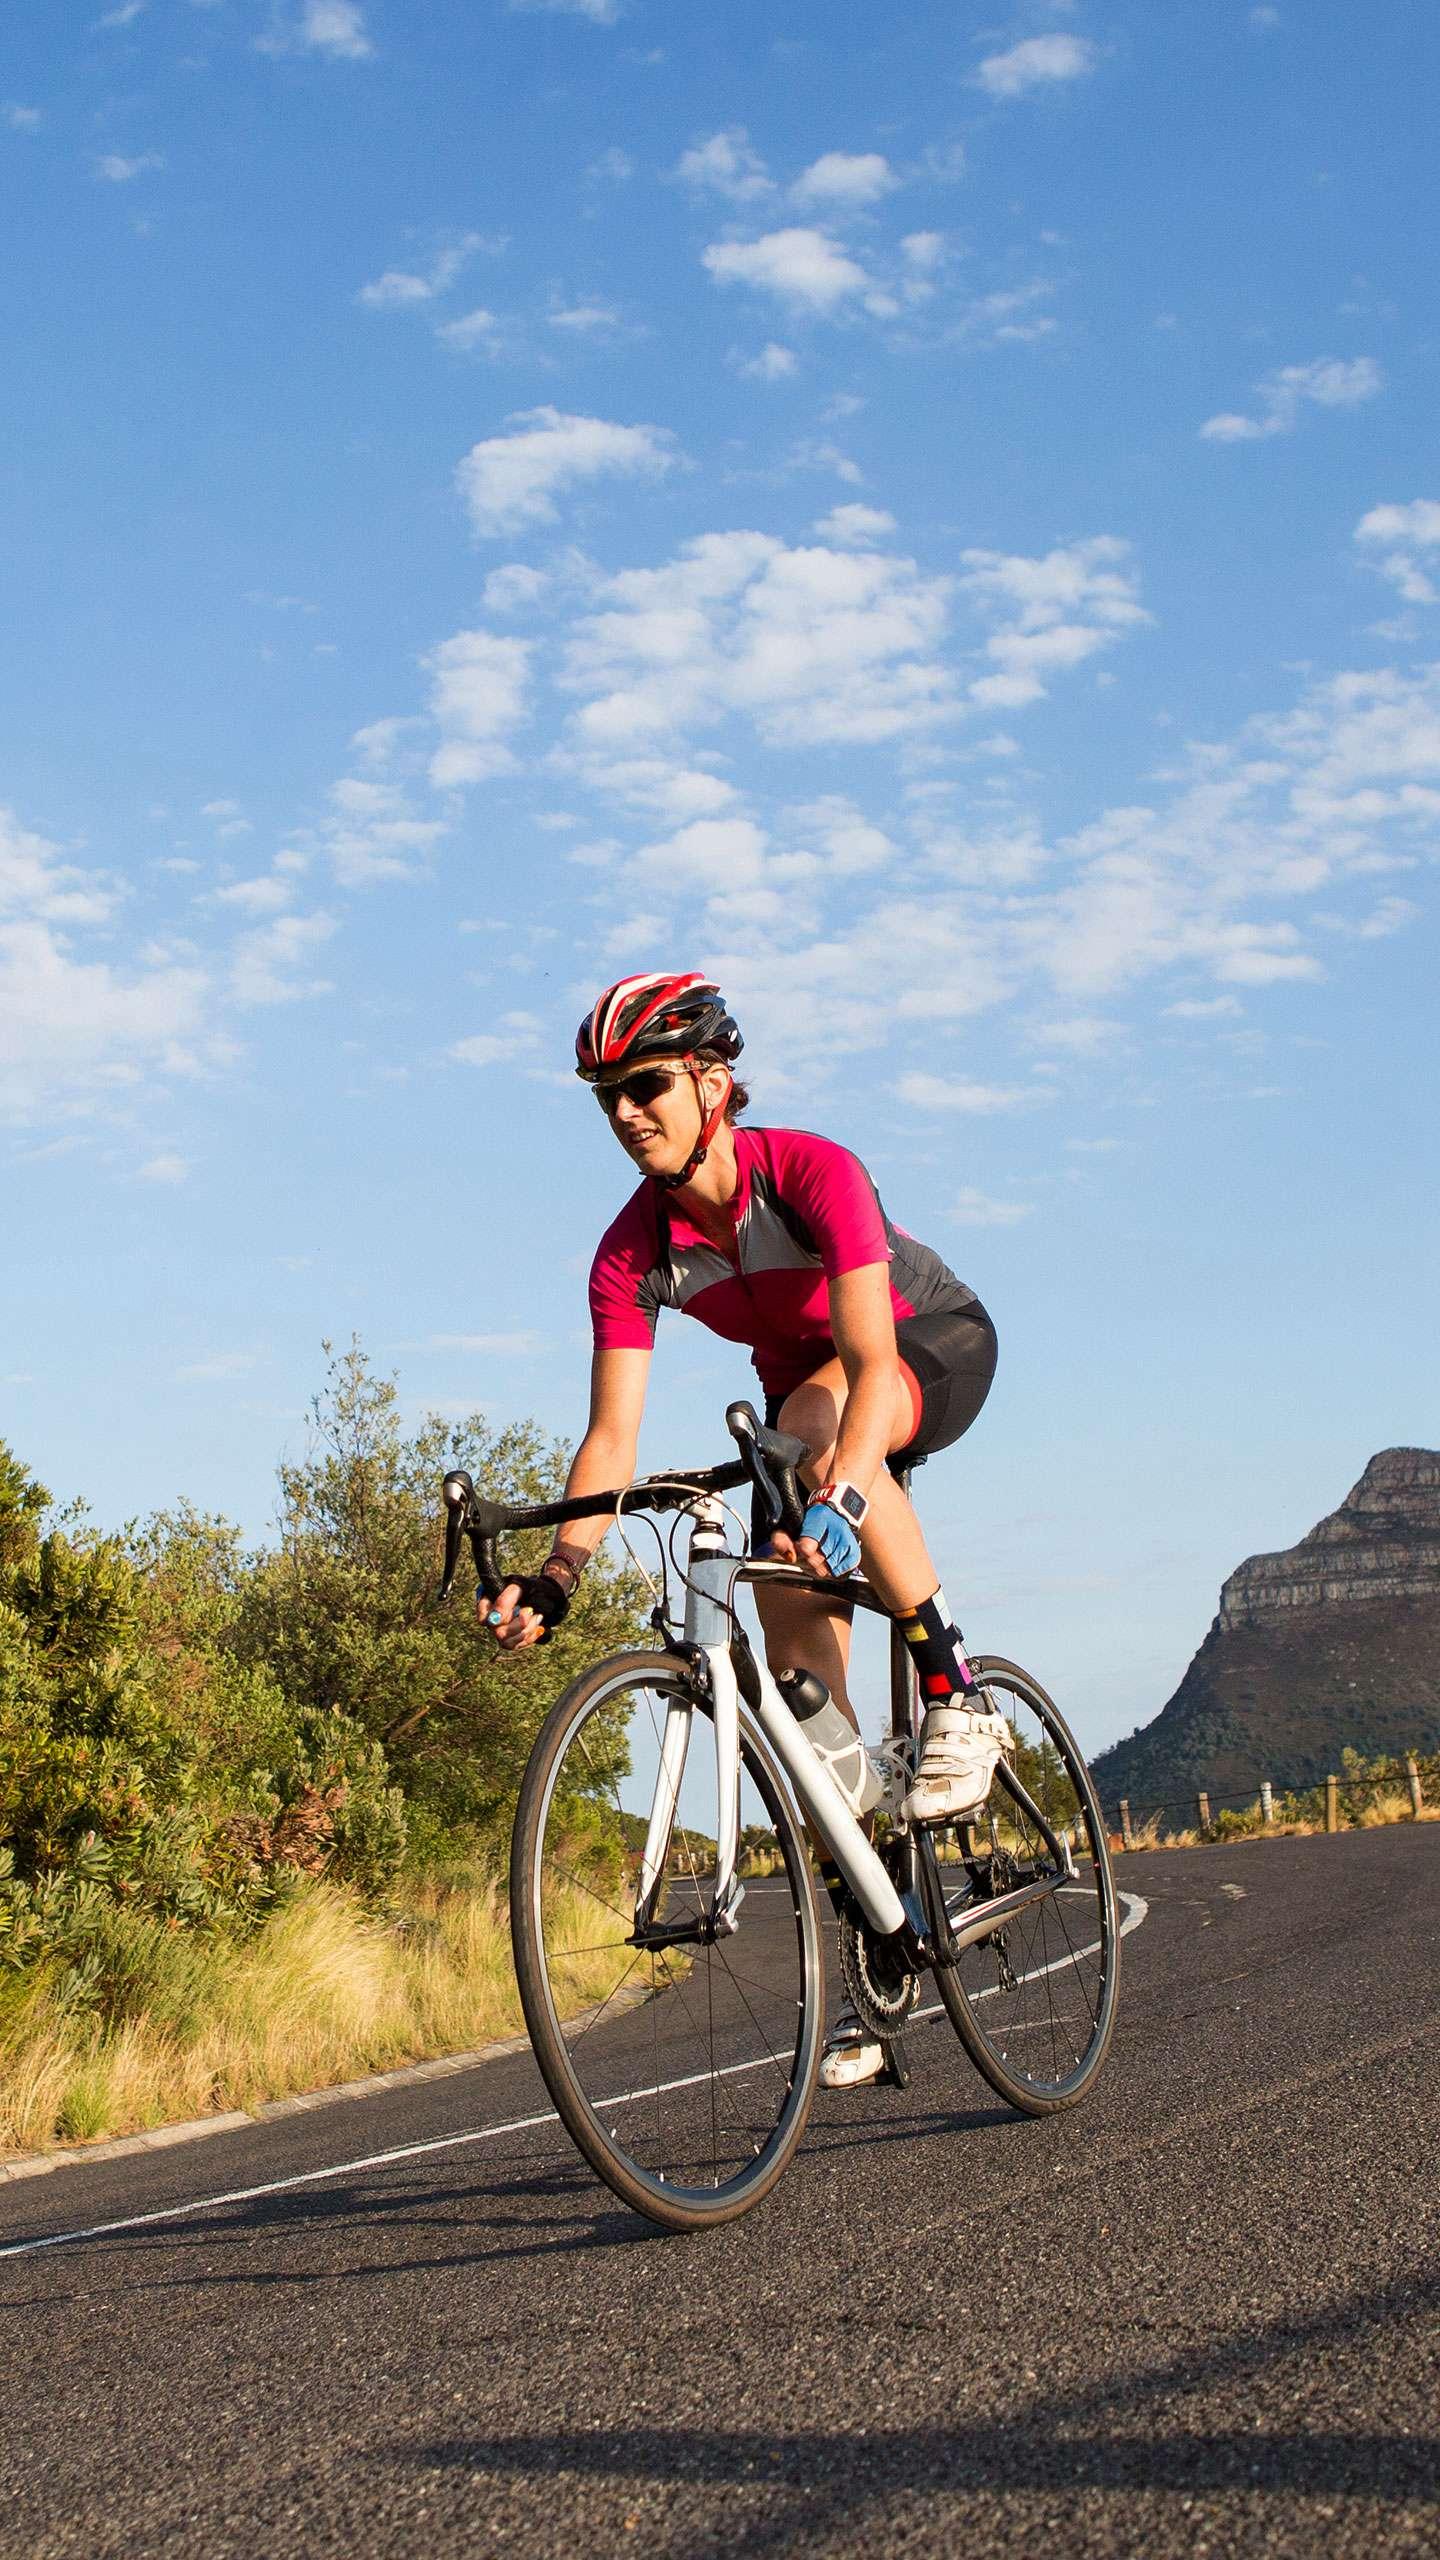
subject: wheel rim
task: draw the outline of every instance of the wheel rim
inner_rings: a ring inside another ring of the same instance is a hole
[[[1019,1676],[985,1668],[986,1699],[1005,1717],[1015,1742],[1006,1757],[1052,1830],[1070,1844],[1076,1875],[1011,1919],[1002,1931],[963,1952],[951,1978],[963,1997],[972,2030],[1004,2077],[1038,2097],[1059,2100],[1084,2085],[1102,2058],[1113,2018],[1117,1933],[1114,1891],[1093,1791],[1058,1719]],[[971,1915],[987,1893],[1005,1890],[1032,1875],[1054,1875],[1056,1862],[1036,1821],[1004,1788],[1003,1774],[994,1782],[983,1818],[935,1841],[939,1881],[952,1922]]]
[[[720,2207],[765,2178],[808,2100],[807,2048],[813,2037],[814,1913],[797,1846],[772,1777],[749,1742],[742,1739],[740,1790],[743,1900],[733,1936],[670,1949],[634,1945],[634,1899],[668,1710],[688,1702],[693,1712],[674,1832],[654,1916],[664,1926],[686,1926],[712,1906],[717,1819],[713,1725],[673,1677],[621,1676],[582,1702],[554,1751],[538,1815],[529,1920],[555,2048],[558,2044],[578,2136],[601,2170],[614,2166],[661,2201]]]

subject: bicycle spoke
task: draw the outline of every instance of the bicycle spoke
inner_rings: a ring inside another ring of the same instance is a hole
[[[535,1852],[535,1885],[527,1905],[553,2005],[570,1994],[585,2020],[561,2039],[570,2088],[566,2120],[592,2163],[627,2195],[637,2177],[673,2217],[687,2196],[724,2203],[770,2177],[779,2142],[789,2151],[807,2108],[822,2016],[813,1892],[795,1821],[747,1742],[742,1749],[740,1821],[751,1853],[770,1867],[765,1894],[742,1900],[736,1935],[708,1941],[701,1930],[665,1947],[634,1947],[628,1901],[652,1826],[668,1717],[677,1705],[693,1717],[652,1905],[656,1926],[686,1929],[709,1911],[717,1873],[719,1812],[713,1723],[686,1676],[640,1674],[599,1688],[562,1738],[550,1772]],[[596,1940],[576,1919],[576,1895],[598,1923],[602,1910],[611,1924]],[[598,1857],[592,1866],[587,1839],[599,1820]],[[608,1959],[621,1968],[614,1984],[599,1978]],[[648,2017],[636,2015],[636,1988]]]

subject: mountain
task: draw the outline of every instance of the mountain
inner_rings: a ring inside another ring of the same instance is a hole
[[[1338,1764],[1344,1747],[1388,1755],[1440,1747],[1440,1451],[1395,1447],[1375,1455],[1343,1503],[1292,1549],[1248,1558],[1223,1584],[1218,1613],[1175,1693],[1152,1723],[1096,1758],[1092,1769],[1107,1808],[1126,1795],[1138,1820],[1147,1809],[1181,1802],[1204,1786],[1217,1800],[1252,1792],[1264,1776],[1281,1785],[1312,1785]]]

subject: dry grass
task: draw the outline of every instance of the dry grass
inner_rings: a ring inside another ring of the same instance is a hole
[[[87,2140],[260,2103],[415,2060],[469,2049],[522,2027],[503,1898],[493,1885],[470,1883],[423,1888],[401,1923],[374,1921],[336,1887],[311,1884],[259,1934],[240,1945],[207,1943],[198,1963],[191,1941],[183,2004],[167,2003],[160,1985],[152,2010],[103,2032],[90,2020],[67,2018],[42,1992],[12,2011],[0,2029],[0,2156],[65,2140]],[[609,1949],[596,1952],[575,1975],[576,2005],[607,1994],[625,1967]]]
[[[1206,1832],[1194,1826],[1167,1830],[1162,1811],[1132,1824],[1131,1848],[1135,1851],[1242,1845],[1279,1838],[1324,1835],[1324,1819],[1287,1811],[1277,1796],[1277,1810],[1271,1823],[1264,1823],[1257,1803],[1253,1808],[1227,1808],[1222,1824]],[[1339,1804],[1339,1829],[1384,1827],[1416,1820],[1405,1787],[1373,1792],[1342,1785]],[[1440,1821],[1440,1806],[1425,1804],[1418,1818],[1423,1823]]]

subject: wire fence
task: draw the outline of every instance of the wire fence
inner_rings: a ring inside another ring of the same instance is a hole
[[[1188,1795],[1158,1798],[1153,1795],[1111,1798],[1104,1806],[1115,1845],[1126,1849],[1156,1845],[1159,1840],[1197,1837],[1204,1841],[1261,1834],[1268,1830],[1323,1830],[1330,1833],[1393,1819],[1440,1819],[1440,1753],[1408,1752],[1391,1761],[1366,1761],[1347,1749],[1339,1768],[1317,1780],[1278,1780],[1259,1775],[1238,1792],[1198,1787]]]

